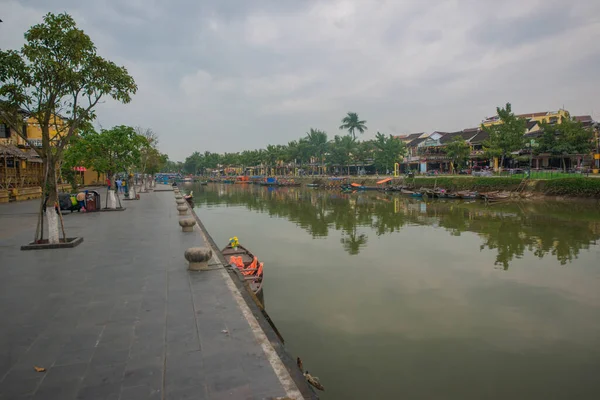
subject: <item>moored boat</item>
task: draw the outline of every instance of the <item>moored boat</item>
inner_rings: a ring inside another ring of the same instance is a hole
[[[258,261],[258,258],[249,250],[241,245],[230,242],[221,252],[225,258],[229,263],[230,266],[237,268],[242,275],[252,291],[258,296],[262,290],[262,286],[264,273],[263,268],[263,263]]]

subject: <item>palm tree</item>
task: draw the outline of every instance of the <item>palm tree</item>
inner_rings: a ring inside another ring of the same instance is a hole
[[[323,161],[323,157],[327,149],[328,138],[326,132],[316,129],[310,128],[309,132],[307,132],[306,137],[307,141],[309,145],[313,155],[316,156],[322,166]]]
[[[349,134],[351,135],[353,139],[356,139],[355,131],[359,131],[362,135],[366,129],[369,129],[365,125],[367,121],[363,120],[359,120],[358,114],[354,112],[348,112],[346,116],[342,120],[342,125],[338,128],[341,130],[348,130]]]

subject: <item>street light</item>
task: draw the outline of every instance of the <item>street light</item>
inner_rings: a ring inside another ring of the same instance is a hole
[[[539,143],[538,143],[533,139],[531,139],[530,142],[525,144],[526,147],[529,148],[530,154],[529,168],[528,173],[528,177],[531,177],[532,158],[533,154],[533,149],[539,147]]]

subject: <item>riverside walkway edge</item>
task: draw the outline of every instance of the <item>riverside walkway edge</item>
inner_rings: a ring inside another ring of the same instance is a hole
[[[84,242],[76,248],[26,252],[19,250],[19,246],[30,241],[35,229],[38,200],[0,205],[0,312],[4,317],[0,337],[0,399],[43,399],[47,400],[90,399],[121,400],[152,399],[241,399],[316,398],[257,306],[248,301],[249,296],[226,268],[216,247],[204,229],[184,234],[179,227],[176,206],[172,193],[141,193],[141,200],[128,202],[127,210],[119,213],[75,213],[64,216],[67,235],[84,237]],[[204,272],[188,272],[183,254],[187,247],[209,245],[216,251],[212,261],[213,270]],[[35,372],[34,366],[45,368],[45,372]]]

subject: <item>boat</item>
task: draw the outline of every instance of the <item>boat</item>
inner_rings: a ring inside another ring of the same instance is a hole
[[[321,185],[317,183],[309,183],[305,185],[308,187],[317,188]]]
[[[250,179],[249,176],[238,176],[236,179],[235,184],[248,184],[250,183]]]
[[[259,295],[262,291],[263,278],[264,274],[263,269],[263,263],[259,262],[257,257],[252,252],[241,245],[238,244],[233,248],[231,241],[221,252],[231,267],[236,267],[242,275],[252,291],[255,295]]]
[[[412,197],[423,197],[423,193],[419,192],[417,192],[405,189],[401,189],[400,192],[405,195],[409,195]]]
[[[466,191],[460,191],[456,193],[461,199],[476,199],[479,197],[479,193],[478,192]]]
[[[287,181],[279,181],[277,182],[277,186],[284,187],[297,187],[301,186],[301,183],[297,182],[292,181],[294,180],[289,181],[285,180]]]
[[[199,185],[205,186],[203,185],[208,185],[208,181],[201,181],[200,180]]]
[[[222,182],[220,183],[231,184],[235,183],[235,179],[224,179],[220,181]]]
[[[510,198],[512,193],[508,192],[503,192],[493,191],[495,192],[491,192],[481,193],[481,197],[487,202],[494,202],[511,199]]]

